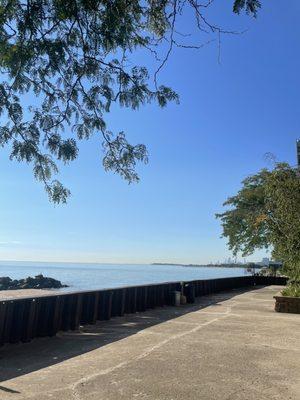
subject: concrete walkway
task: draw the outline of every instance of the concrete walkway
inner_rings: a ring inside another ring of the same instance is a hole
[[[19,298],[34,297],[40,297],[49,295],[57,293],[62,293],[57,289],[18,289],[14,290],[0,290],[0,301],[3,300],[7,300]]]
[[[273,295],[279,291],[279,287],[267,287],[249,291],[234,291],[200,298],[195,305],[177,308],[167,307],[111,320],[87,327],[78,332],[65,333],[53,338],[41,338],[27,344],[9,345],[0,349],[0,399],[74,400],[180,400],[300,400],[300,315],[274,313]]]

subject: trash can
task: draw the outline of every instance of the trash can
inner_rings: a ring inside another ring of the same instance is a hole
[[[195,286],[191,283],[184,285],[184,295],[186,296],[187,302],[187,303],[191,303],[191,304],[195,302]]]
[[[173,291],[172,294],[172,305],[175,306],[180,306],[180,302],[181,292],[179,291]]]

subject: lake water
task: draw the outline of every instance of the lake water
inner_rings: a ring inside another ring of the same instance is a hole
[[[14,279],[19,279],[40,274],[60,280],[63,283],[70,286],[64,290],[81,290],[110,288],[155,283],[190,280],[240,276],[249,275],[244,268],[199,267],[187,267],[162,265],[130,264],[88,264],[66,263],[47,263],[41,262],[37,263],[27,262],[0,262],[0,276],[8,276]]]

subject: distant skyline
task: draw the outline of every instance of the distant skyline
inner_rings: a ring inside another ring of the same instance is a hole
[[[271,152],[278,160],[296,164],[296,139],[300,139],[300,95],[300,61],[299,46],[300,28],[298,21],[300,1],[291,0],[288,5],[282,0],[271,3],[265,1],[257,19],[233,15],[231,2],[222,1],[214,6],[214,19],[226,28],[245,32],[239,35],[223,35],[221,43],[221,64],[218,63],[218,43],[212,43],[199,50],[175,49],[159,78],[162,83],[170,86],[180,94],[180,105],[170,104],[163,110],[152,104],[135,111],[115,107],[107,117],[109,128],[114,131],[124,130],[132,141],[146,144],[150,154],[149,165],[138,167],[141,180],[139,184],[129,185],[118,176],[104,172],[101,163],[101,139],[96,136],[89,141],[81,143],[79,159],[67,166],[61,166],[60,178],[73,194],[65,206],[53,206],[39,183],[34,180],[30,166],[9,161],[9,150],[0,148],[0,260],[99,263],[144,263],[161,262],[205,264],[220,261],[232,256],[226,245],[226,240],[220,238],[221,225],[214,215],[222,210],[222,204],[228,196],[235,194],[246,176],[271,165],[264,155]],[[259,260],[270,255],[261,250],[246,260]],[[188,31],[190,23],[187,15],[182,28]],[[141,54],[141,59],[135,58],[142,64],[146,61]]]

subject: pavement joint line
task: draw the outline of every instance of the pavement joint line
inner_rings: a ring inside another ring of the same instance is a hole
[[[195,322],[191,322],[179,321],[167,321],[167,324],[171,324],[171,325],[173,324],[177,325],[175,324],[182,325],[187,325],[198,326],[199,324]]]
[[[73,398],[77,400],[81,400],[81,397],[77,390],[78,385],[83,385],[87,383],[97,377],[106,375],[124,367],[132,363],[140,360],[145,358],[149,355],[154,351],[160,348],[171,341],[181,338],[185,336],[196,332],[204,327],[209,325],[221,319],[225,318],[229,316],[231,311],[231,307],[228,307],[228,309],[222,316],[213,319],[195,327],[188,331],[183,332],[172,336],[155,345],[148,350],[135,357],[130,360],[122,362],[114,366],[98,372],[90,375],[79,380],[75,383],[70,386],[72,392]]]
[[[82,331],[81,334],[99,336],[100,348],[96,337],[96,345],[92,363],[88,369],[90,358],[85,356],[85,352],[71,356],[80,368],[73,369],[63,378],[59,378],[64,372],[64,359],[61,367],[56,368],[58,364],[46,366],[45,371],[52,370],[58,377],[58,385],[49,385],[45,381],[31,383],[28,379],[19,381],[18,376],[2,381],[11,383],[13,389],[23,390],[17,394],[4,394],[5,399],[16,399],[36,400],[40,398],[46,399],[79,400],[90,399],[105,400],[109,398],[111,389],[117,398],[149,397],[144,390],[127,397],[125,392],[118,392],[119,388],[110,388],[108,383],[122,382],[119,377],[129,376],[127,370],[140,370],[141,366],[150,364],[162,355],[168,355],[170,350],[182,343],[187,343],[189,351],[193,352],[192,341],[209,343],[213,346],[227,344],[230,350],[236,336],[243,334],[238,353],[237,360],[244,358],[239,353],[252,354],[256,351],[261,354],[260,361],[267,383],[269,378],[275,379],[275,385],[269,387],[274,390],[264,396],[265,380],[260,381],[260,371],[254,373],[250,383],[242,388],[238,381],[242,376],[224,391],[224,400],[234,399],[245,396],[244,392],[251,387],[252,398],[267,399],[281,398],[281,383],[277,386],[277,365],[281,366],[279,373],[288,380],[282,389],[286,390],[288,399],[299,399],[300,387],[297,383],[298,368],[300,357],[299,338],[297,325],[300,321],[295,314],[274,313],[273,301],[273,292],[269,294],[270,300],[259,297],[259,293],[247,293],[243,295],[238,295],[233,298],[215,297],[215,302],[201,303],[201,299],[187,308],[183,306],[167,313],[168,320],[161,321],[146,313],[144,318],[151,320],[151,324],[143,323],[140,313],[128,315],[129,321],[125,321],[124,328],[128,328],[128,336],[116,334],[123,331],[122,320],[97,323],[100,334],[93,334],[93,326],[86,327],[92,333]],[[101,364],[102,356],[114,351],[115,340],[121,344],[117,348],[130,346],[134,351],[121,353],[106,364]],[[277,340],[277,334],[285,325],[295,332],[291,338],[285,337],[285,340]],[[231,340],[227,341],[221,334],[223,330],[231,332]],[[266,368],[268,358],[280,362],[270,366],[270,372]],[[262,329],[253,329],[253,323],[262,324]],[[208,390],[205,399],[212,400],[212,393]],[[286,364],[280,364],[281,359],[294,360]],[[197,391],[191,390],[194,396],[189,398],[198,399]],[[107,342],[108,335],[114,335],[114,341]],[[156,383],[155,370],[150,382]],[[43,384],[50,386],[47,392],[43,391]],[[275,330],[275,335],[267,329],[273,326]],[[260,392],[252,387],[261,385]],[[43,367],[30,372],[43,371]],[[221,382],[217,388],[223,390]],[[205,330],[201,328],[213,324]],[[68,336],[67,332],[58,335]],[[94,343],[94,338],[87,342]],[[219,357],[216,350],[214,357]],[[142,344],[136,348],[135,343]],[[107,349],[103,354],[101,348]],[[211,338],[212,332],[217,334]],[[196,376],[204,376],[201,372]],[[275,373],[271,373],[275,366]],[[219,324],[222,329],[219,333]]]
[[[77,400],[82,400],[81,396],[76,389],[79,384],[83,386],[90,381],[99,376],[104,376],[108,374],[124,367],[135,362],[147,357],[149,355],[154,351],[160,348],[166,344],[174,340],[179,339],[189,334],[195,333],[200,330],[204,327],[209,325],[221,319],[226,318],[231,315],[231,307],[228,307],[225,313],[217,318],[215,318],[202,324],[198,324],[193,328],[187,331],[171,336],[167,339],[166,339],[150,348],[150,349],[127,361],[122,362],[114,366],[90,375],[86,377],[80,379],[74,383],[66,386],[67,387],[54,389],[51,393],[60,392],[64,390],[70,390],[72,397]],[[33,397],[32,395],[23,397],[23,399],[29,399]],[[133,336],[143,333],[143,330],[134,334]],[[111,346],[112,344],[110,343],[106,346]],[[148,328],[145,328],[145,334],[146,332]],[[2,383],[9,382],[8,380]],[[39,393],[35,393],[34,396],[38,394]],[[179,319],[182,316],[178,316]]]
[[[158,335],[156,336],[162,335],[165,333],[163,332],[159,332],[151,331],[147,329],[148,330],[142,331],[137,333],[137,335]]]
[[[216,312],[202,311],[201,310],[193,312],[196,314],[200,314],[215,315],[223,315],[226,313],[222,312]],[[231,314],[234,315],[236,314]]]

